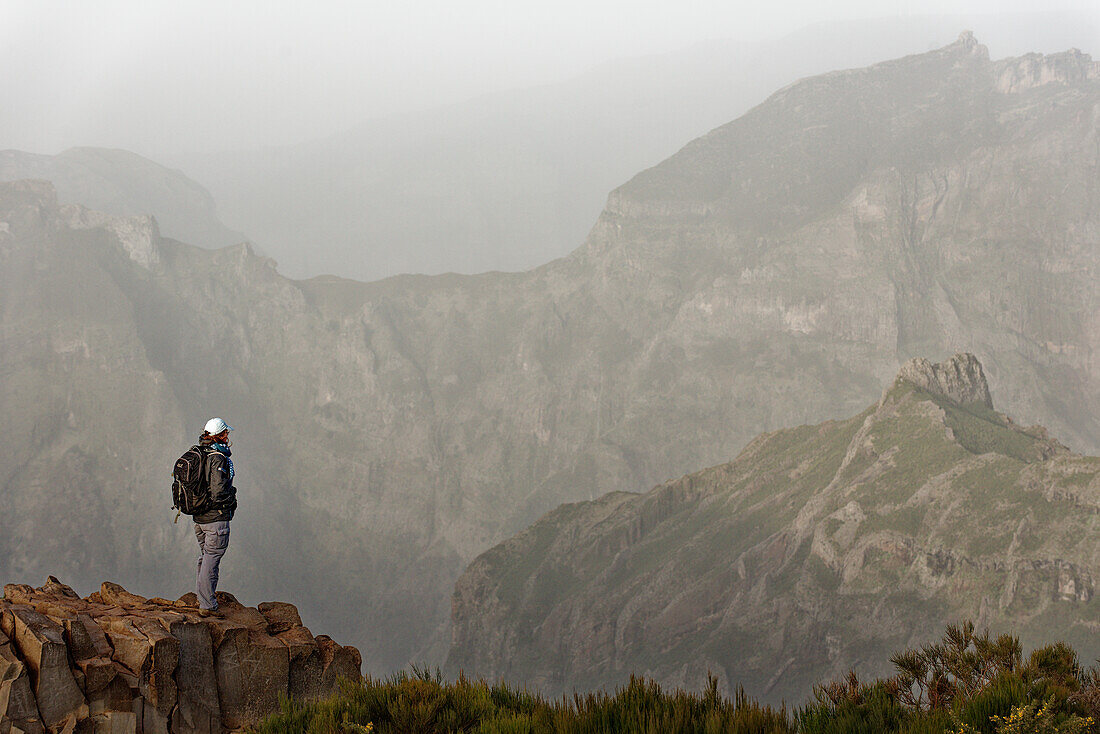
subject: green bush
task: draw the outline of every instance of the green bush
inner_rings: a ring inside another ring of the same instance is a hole
[[[995,734],[1086,734],[1092,731],[1094,722],[1091,718],[1083,718],[1074,714],[1060,712],[1054,696],[1041,705],[1037,702],[1030,702],[1016,706],[1006,715],[996,715],[991,718]],[[972,734],[975,730],[964,724],[954,730],[954,734]]]
[[[760,704],[738,689],[732,699],[720,694],[717,678],[711,677],[702,693],[663,690],[656,682],[636,677],[614,692],[597,691],[551,701],[532,691],[460,677],[455,683],[444,681],[440,673],[416,668],[385,678],[343,683],[340,693],[326,700],[304,703],[284,699],[281,713],[266,720],[254,731],[263,734],[672,734],[1100,734],[1100,669],[1082,670],[1074,650],[1062,642],[1035,649],[1024,663],[1018,639],[1004,634],[995,638],[967,623],[947,627],[942,641],[897,653],[891,659],[898,673],[889,678],[863,683],[856,674],[815,687],[813,700],[795,712]]]
[[[912,716],[911,711],[899,703],[884,681],[880,681],[868,686],[861,686],[857,683],[855,689],[849,688],[846,695],[833,697],[840,690],[833,688],[833,695],[820,688],[816,693],[817,701],[803,709],[798,716],[798,731],[807,734],[876,734],[900,731]]]
[[[644,734],[795,734],[795,723],[785,710],[759,705],[739,690],[732,700],[719,694],[717,679],[711,678],[702,696],[681,691],[665,692],[654,682],[635,677],[616,693],[594,692],[552,702],[530,692],[463,678],[446,685],[438,675],[414,669],[412,674],[400,673],[383,681],[367,678],[358,685],[347,684],[340,694],[324,701],[308,703],[284,701],[282,713],[266,720],[256,730],[261,734],[308,733],[315,734],[361,733],[369,725],[373,734],[455,734],[468,732],[480,734],[616,734],[623,731]]]
[[[1028,702],[1027,688],[1020,674],[1012,672],[1004,672],[982,689],[956,703],[953,722],[957,727],[966,727],[967,732],[980,732],[984,734],[996,734],[994,718],[1009,715],[1017,707]]]

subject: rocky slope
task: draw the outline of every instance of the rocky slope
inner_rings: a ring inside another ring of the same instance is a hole
[[[0,732],[57,732],[88,731],[122,734],[184,732],[218,733],[256,724],[280,708],[280,695],[307,701],[334,693],[339,679],[359,680],[361,660],[356,648],[340,646],[324,634],[315,638],[302,623],[295,606],[280,602],[263,603],[256,608],[245,607],[228,593],[218,592],[222,616],[200,618],[193,593],[175,602],[159,598],[145,599],[109,582],[84,600],[52,576],[42,588],[8,583],[0,600]]]
[[[166,473],[206,419],[220,413],[233,425],[241,506],[224,574],[244,600],[295,594],[306,616],[360,647],[375,672],[445,657],[452,585],[470,560],[557,506],[619,490],[642,490],[670,477],[727,460],[761,431],[858,412],[909,357],[974,350],[996,382],[999,404],[1028,422],[1040,421],[1076,450],[1100,449],[1100,369],[1094,364],[1100,267],[1100,84],[1095,63],[1078,53],[992,62],[972,37],[928,54],[800,82],[615,191],[584,248],[528,273],[396,278],[365,284],[333,278],[291,282],[245,245],[209,252],[161,237],[152,220],[114,218],[59,203],[49,186],[32,182],[0,184],[0,535],[0,579],[33,578],[56,572],[82,588],[108,575],[139,591],[190,579],[193,538],[169,520]]]
[[[867,674],[888,674],[890,652],[935,639],[944,625],[966,618],[1022,636],[1027,645],[1055,637],[1072,642],[1087,660],[1097,656],[1095,587],[1100,561],[1091,530],[1100,507],[1100,458],[1075,455],[1037,427],[1023,429],[993,410],[982,368],[972,355],[958,355],[944,363],[908,362],[877,404],[849,419],[767,433],[755,439],[734,461],[668,482],[644,494],[612,493],[596,501],[565,505],[475,560],[457,583],[453,604],[453,644],[447,668],[533,684],[548,693],[616,684],[637,672],[668,684],[700,689],[712,671],[728,690],[739,684],[770,700],[804,701],[814,684],[854,669]]]
[[[136,154],[122,150],[83,147],[70,149],[54,156],[33,154],[15,150],[0,150],[0,181],[40,179],[49,181],[55,186],[60,203],[79,204],[97,211],[118,216],[153,216],[165,236],[210,247],[220,247],[243,242],[247,237],[228,228],[218,218],[214,201],[209,192],[179,171],[168,169]]]

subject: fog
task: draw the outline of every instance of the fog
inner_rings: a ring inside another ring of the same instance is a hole
[[[851,0],[825,4],[805,0],[752,4],[705,0],[676,4],[620,0],[513,3],[491,0],[457,3],[429,0],[400,3],[334,3],[315,4],[255,2],[0,2],[0,90],[6,103],[0,109],[0,146],[51,154],[76,145],[120,147],[155,158],[182,152],[246,148],[292,143],[336,133],[369,118],[452,103],[490,92],[563,80],[608,60],[667,52],[717,38],[752,43],[768,42],[817,22],[946,15],[972,16],[975,31],[995,56],[1030,50],[1049,52],[1076,45],[1088,51],[1100,34],[1096,3],[1084,0],[1055,3],[989,0],[884,3],[877,0]],[[1029,47],[1002,31],[1020,26],[1013,13],[1050,12],[1049,22],[1028,22],[1033,32]]]
[[[299,603],[313,628],[362,647],[369,672],[448,659],[455,581],[472,560],[563,504],[645,491],[669,479],[728,462],[758,434],[847,417],[876,405],[903,360],[974,351],[988,370],[997,401],[1021,426],[1039,422],[1074,449],[1100,448],[1100,374],[1089,355],[1099,341],[1094,71],[1077,56],[991,68],[969,31],[994,59],[1076,47],[1100,57],[1100,11],[1095,2],[0,3],[0,179],[51,179],[5,186],[0,198],[0,579],[38,583],[48,572],[86,591],[106,578],[148,595],[178,594],[191,584],[193,542],[168,511],[167,468],[214,413],[237,425],[241,512],[223,579],[246,602],[280,598]],[[817,531],[804,532],[799,498],[784,499],[749,546],[723,542],[693,573],[710,585],[746,559],[810,558]],[[1009,529],[1007,555],[981,561],[988,570],[1026,565],[1056,575],[1030,619],[1041,619],[1071,568],[1096,579],[1094,557],[1016,555],[1022,533],[1080,537],[1042,524],[1054,499],[995,522]],[[845,476],[850,456],[890,471],[892,447],[872,456],[851,422],[816,458],[776,461],[776,487]],[[1041,68],[1039,88],[986,95],[1004,72]],[[949,446],[951,456],[978,463],[985,444]],[[659,543],[673,550],[706,548],[672,533]],[[406,277],[368,283],[401,273],[484,273],[475,277]],[[852,67],[853,72],[788,88],[796,79]],[[859,495],[878,533],[874,503],[898,494]],[[773,538],[801,538],[805,554],[789,554]],[[618,548],[650,519],[597,547]],[[933,486],[917,470],[902,475],[907,487]]]
[[[610,191],[710,130],[731,121],[796,79],[944,47],[969,28],[994,58],[1075,48],[1100,50],[1100,9],[1080,0],[1053,5],[1038,2],[884,3],[858,0],[826,5],[801,0],[745,6],[708,0],[676,6],[621,1],[514,4],[484,0],[459,5],[423,0],[405,5],[328,3],[318,8],[267,3],[7,3],[0,11],[0,95],[0,147],[53,156],[79,145],[130,151],[178,171],[200,185],[133,159],[80,150],[62,159],[0,159],[0,179],[35,177],[54,180],[61,199],[118,214],[155,214],[165,235],[211,248],[249,239],[289,277],[305,278],[332,272],[365,282],[398,274],[529,270],[581,246]],[[186,207],[177,192],[189,190]]]

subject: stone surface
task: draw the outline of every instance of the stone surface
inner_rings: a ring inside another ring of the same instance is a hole
[[[296,607],[291,604],[280,602],[263,602],[256,607],[268,622],[267,631],[271,634],[277,634],[289,630],[302,627],[302,620]]]
[[[262,631],[244,628],[228,629],[215,653],[215,667],[223,721],[230,727],[244,726],[248,722],[258,720],[279,710],[279,696],[288,694],[289,676],[289,651],[286,645]]]
[[[29,734],[38,734],[44,731],[40,715],[31,688],[30,680],[26,667],[17,657],[4,636],[0,636],[0,732],[5,726],[18,728]]]
[[[103,617],[103,623],[106,636],[113,649],[113,658],[124,666],[133,674],[140,675],[148,670],[151,653],[148,639],[134,625],[134,621],[128,618],[110,617]]]
[[[88,690],[89,712],[92,716],[109,712],[131,712],[135,692],[138,686],[138,679],[127,671],[124,667],[117,663],[113,662],[114,669],[109,682],[106,686],[98,690]]]
[[[137,716],[133,712],[111,711],[92,717],[92,734],[137,734],[138,730]]]
[[[193,731],[201,734],[220,731],[221,711],[219,701],[212,637],[209,627],[203,623],[180,618],[171,622],[169,629],[172,635],[179,640],[179,666],[176,672],[176,682],[178,689],[178,704],[173,725],[174,731]]]
[[[83,676],[82,689],[89,698],[94,694],[107,688],[117,676],[118,671],[115,663],[108,657],[76,659],[76,664]]]
[[[132,713],[135,715],[138,729],[144,733],[151,734],[166,734],[169,730],[169,720],[154,704],[148,701],[143,696],[139,695],[132,699]]]
[[[54,576],[47,577],[47,582],[41,587],[44,592],[55,596],[59,596],[69,600],[79,600],[79,595],[70,587],[64,584]]]
[[[120,586],[111,582],[104,582],[101,587],[99,596],[103,603],[112,604],[123,607],[139,607],[145,605],[148,601],[143,597],[130,593]]]
[[[341,646],[326,635],[320,635],[316,639],[322,653],[322,687],[327,688],[333,686],[341,679],[354,681],[358,678],[362,662],[358,651],[352,647]]]
[[[15,605],[11,607],[14,646],[21,660],[25,662],[30,671],[32,688],[44,725],[51,729],[62,726],[68,718],[74,715],[78,718],[86,716],[88,711],[85,699],[69,666],[69,659],[62,628],[47,617],[24,606]]]
[[[298,700],[311,700],[321,697],[325,688],[323,684],[325,665],[325,655],[317,641],[305,627],[297,627],[278,633],[277,638],[288,647],[290,658],[289,678],[288,687],[290,696]]]
[[[277,602],[264,605],[273,622],[258,609],[244,606],[230,594],[218,593],[226,616],[202,618],[193,604],[141,597],[109,582],[83,600],[53,576],[41,589],[9,583],[0,602],[0,732],[98,732],[146,734],[217,733],[253,725],[278,709],[279,697],[290,692],[292,654],[295,660],[295,690],[302,699],[333,694],[339,677],[358,678],[362,661],[356,649],[342,647],[326,637],[315,638],[303,625],[292,605]],[[278,638],[267,633],[272,623],[283,629]]]
[[[103,630],[90,616],[81,614],[69,619],[64,620],[65,638],[68,644],[70,653],[74,660],[79,661],[91,658],[111,658],[112,649]]]
[[[164,627],[161,619],[140,618],[135,624],[136,629],[146,636],[149,646],[149,657],[148,668],[141,677],[139,689],[146,703],[157,711],[158,720],[168,721],[177,703],[178,690],[174,676],[179,662],[180,640],[173,635]]]
[[[218,607],[223,619],[229,622],[252,629],[266,629],[268,622],[265,616],[256,608],[247,607],[239,602],[233,595],[226,592],[217,592]]]

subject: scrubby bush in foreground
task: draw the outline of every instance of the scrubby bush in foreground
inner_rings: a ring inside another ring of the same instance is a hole
[[[676,732],[735,732],[739,734],[794,734],[794,719],[785,710],[759,705],[739,692],[733,700],[720,695],[714,678],[703,695],[663,691],[656,683],[637,678],[615,693],[596,692],[551,702],[529,691],[462,678],[450,685],[423,670],[414,669],[412,674],[399,673],[385,680],[366,679],[360,684],[346,684],[341,694],[326,701],[307,704],[285,701],[283,713],[268,720],[258,729],[261,734],[300,732],[361,734],[368,725],[373,734],[436,734],[467,732],[474,734],[514,734],[626,732],[661,734]]]
[[[1018,638],[976,633],[972,623],[948,627],[941,642],[897,653],[891,659],[898,673],[890,678],[864,682],[854,675],[816,687],[812,701],[795,712],[760,704],[738,691],[732,700],[720,694],[714,677],[701,694],[662,690],[656,683],[635,677],[616,693],[595,692],[552,701],[530,691],[463,678],[451,684],[423,669],[344,685],[341,695],[316,703],[284,702],[283,712],[262,723],[258,734],[293,732],[372,734],[634,734],[718,733],[755,734],[1100,734],[1100,669],[1083,670],[1073,649],[1061,642],[1037,649],[1024,661]]]
[[[949,626],[941,642],[897,653],[891,659],[898,673],[890,678],[863,684],[853,672],[847,679],[815,687],[814,701],[799,712],[799,731],[808,734],[844,734],[860,732],[983,734],[1095,733],[1096,704],[1100,703],[1100,678],[1095,670],[1083,672],[1073,649],[1060,642],[1035,650],[1024,663],[1019,639],[1005,634],[993,639],[988,632],[976,633],[972,622]]]

